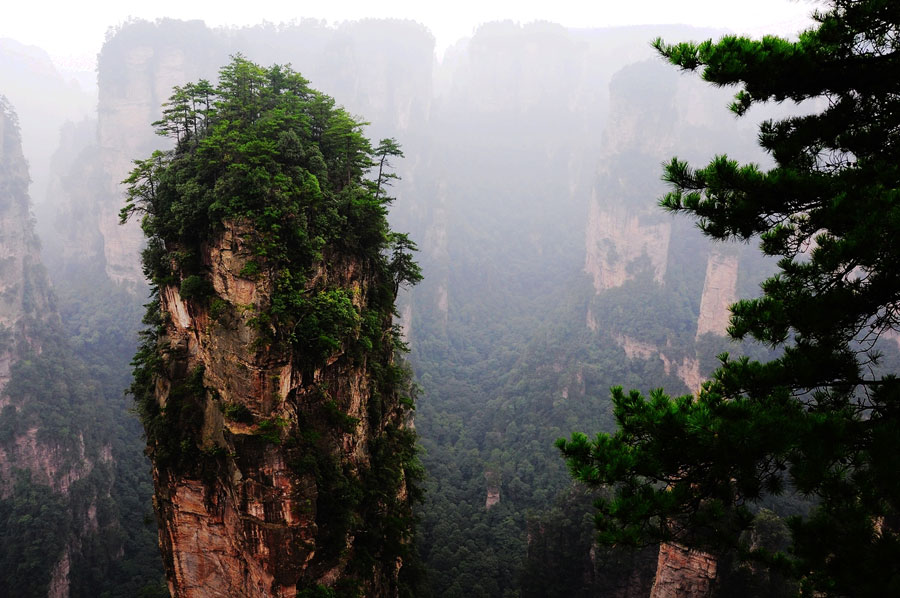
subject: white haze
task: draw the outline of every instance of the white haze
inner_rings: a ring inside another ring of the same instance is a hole
[[[752,35],[768,33],[790,36],[810,24],[809,13],[817,6],[813,0],[756,0],[752,2],[734,2],[727,0],[631,0],[624,2],[617,0],[503,0],[497,1],[459,0],[440,4],[418,0],[354,0],[289,2],[282,0],[261,0],[231,3],[218,1],[139,0],[135,1],[107,0],[79,2],[38,0],[7,3],[0,21],[0,36],[37,46],[47,51],[61,71],[74,74],[92,72],[107,30],[133,18],[153,20],[158,18],[201,19],[211,26],[242,26],[268,22],[277,23],[308,18],[324,19],[332,23],[367,18],[402,18],[415,20],[427,26],[435,36],[438,57],[457,40],[470,35],[480,23],[499,20],[511,20],[523,23],[539,20],[555,22],[567,27],[586,28],[649,24],[687,24],[700,27],[714,27]]]

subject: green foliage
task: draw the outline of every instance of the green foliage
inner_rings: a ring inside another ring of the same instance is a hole
[[[615,487],[614,497],[598,501],[597,523],[603,542],[620,543],[671,540],[718,551],[733,549],[753,523],[751,506],[790,487],[819,501],[808,517],[792,517],[789,559],[782,554],[771,561],[799,581],[802,595],[890,596],[900,591],[900,563],[898,459],[900,382],[882,367],[876,340],[897,332],[896,298],[900,285],[895,266],[900,256],[895,239],[900,232],[900,140],[897,136],[900,90],[893,74],[899,67],[900,9],[886,0],[831,0],[828,9],[816,15],[818,25],[792,42],[769,36],[758,41],[728,36],[716,43],[666,45],[658,39],[654,46],[671,62],[687,70],[702,69],[703,79],[717,85],[741,85],[732,108],[739,116],[759,102],[824,98],[823,111],[761,124],[759,142],[777,163],[769,172],[719,156],[704,168],[694,169],[676,158],[667,165],[665,178],[675,188],[660,202],[667,210],[692,214],[705,234],[716,239],[759,239],[762,253],[778,258],[779,273],[762,283],[762,296],[735,303],[729,333],[735,339],[752,338],[770,347],[784,347],[781,356],[767,361],[721,356],[719,366],[697,396],[670,397],[659,389],[649,395],[612,388],[618,431],[591,439],[581,434],[557,441],[574,477],[591,485]]]
[[[243,277],[252,279],[256,277],[260,272],[260,268],[259,264],[255,261],[248,261],[242,268],[239,274]]]
[[[266,419],[262,420],[257,424],[257,428],[254,434],[267,442],[278,444],[282,442],[282,434],[281,430],[287,425],[287,422],[281,419],[275,418],[277,419]]]
[[[298,590],[295,598],[336,598],[335,590],[320,584],[312,588]]]
[[[0,501],[0,527],[4,532],[4,541],[0,550],[0,568],[4,573],[0,588],[4,595],[34,598],[46,596],[53,567],[62,556],[73,524],[65,497],[33,482],[29,471],[17,471],[11,497]]]
[[[374,150],[375,161],[378,166],[378,172],[375,182],[375,200],[379,199],[384,187],[389,186],[393,180],[398,180],[399,176],[394,173],[386,169],[391,167],[390,158],[395,157],[403,157],[403,153],[397,140],[393,138],[381,139],[378,146]]]
[[[218,297],[214,297],[210,303],[209,310],[209,314],[211,319],[215,321],[222,317],[226,311],[228,307],[228,302],[225,301]]]
[[[176,88],[156,126],[158,134],[175,139],[175,149],[155,152],[148,158],[138,161],[127,180],[127,201],[121,212],[122,221],[140,213],[149,245],[143,256],[145,270],[156,287],[179,283],[182,299],[204,301],[215,294],[205,268],[197,259],[201,245],[227,228],[249,226],[254,234],[248,239],[254,258],[245,264],[239,275],[254,279],[266,273],[276,283],[270,306],[262,306],[255,322],[264,342],[292,343],[316,364],[342,347],[353,335],[360,320],[346,290],[320,283],[311,288],[312,267],[326,252],[355,255],[394,282],[394,293],[400,284],[414,284],[422,277],[410,254],[416,247],[405,235],[389,232],[385,216],[389,198],[379,193],[391,177],[389,157],[403,156],[395,140],[384,140],[374,151],[361,131],[363,125],[334,104],[334,100],[308,87],[305,79],[285,66],[262,68],[239,56],[221,70],[218,86],[205,81]],[[376,163],[379,169],[375,182],[363,178]],[[216,316],[221,316],[222,305],[216,304]]]
[[[144,427],[149,449],[158,465],[182,465],[192,463],[197,456],[199,430],[202,424],[206,390],[203,384],[203,367],[199,366],[183,377],[174,381],[168,395],[165,407],[160,406],[154,393],[155,382],[166,362],[166,358],[158,352],[161,330],[157,324],[141,332],[141,343],[132,364],[135,365],[133,382],[129,390],[135,399],[138,413]],[[152,302],[148,308],[148,316],[158,316],[158,303]],[[145,323],[152,323],[151,318],[145,318]]]
[[[334,587],[329,587],[319,584],[306,588],[298,589],[296,596],[299,598],[360,598],[362,594],[358,584],[351,580],[342,580]]]
[[[252,423],[254,419],[252,413],[245,405],[238,403],[231,403],[224,406],[224,415],[226,419],[241,423]]]
[[[210,281],[200,276],[194,275],[190,275],[182,280],[179,293],[183,300],[191,300],[202,301],[214,294],[214,290]]]
[[[391,277],[394,283],[394,294],[396,294],[402,284],[414,285],[422,280],[421,270],[412,258],[412,252],[417,251],[417,245],[404,233],[392,233],[389,237],[389,244],[390,256],[388,267]]]
[[[302,301],[306,308],[306,316],[296,324],[292,339],[297,344],[306,348],[316,361],[334,353],[341,348],[343,340],[348,338],[357,328],[359,316],[348,292],[341,287],[320,291],[310,298]]]
[[[358,426],[359,420],[346,414],[342,411],[334,400],[329,400],[325,402],[325,408],[329,419],[333,426],[345,433],[350,433]]]

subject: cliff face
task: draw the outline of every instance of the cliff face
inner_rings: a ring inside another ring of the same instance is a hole
[[[23,397],[11,396],[6,391],[14,367],[25,353],[41,352],[41,339],[36,330],[44,320],[57,317],[50,306],[46,279],[41,271],[38,241],[33,231],[27,190],[29,182],[27,167],[22,153],[16,117],[10,106],[0,96],[0,206],[0,292],[4,298],[0,305],[0,323],[3,339],[0,357],[0,404],[8,417],[20,410]],[[71,478],[78,475],[72,471],[61,472],[60,459],[55,457],[56,447],[36,442],[37,428],[27,428],[14,431],[14,441],[0,447],[0,498],[10,497],[14,481],[13,467],[28,469],[40,483],[53,486],[56,491],[67,491]]]
[[[604,134],[604,150],[599,162],[598,175],[587,210],[584,270],[592,280],[595,296],[587,306],[586,327],[593,332],[609,332],[628,358],[660,363],[663,374],[679,379],[691,393],[697,391],[703,380],[701,363],[710,360],[709,348],[719,342],[714,339],[698,343],[704,335],[724,336],[730,316],[729,307],[737,298],[739,248],[722,246],[712,247],[689,222],[664,213],[656,204],[668,189],[659,179],[662,164],[676,154],[695,163],[708,159],[706,152],[721,139],[721,145],[734,148],[735,126],[710,94],[704,94],[700,83],[681,78],[671,69],[654,61],[629,65],[615,75],[610,84],[609,117]],[[683,327],[686,320],[691,322],[689,335]]]
[[[658,284],[663,284],[669,256],[669,245],[672,223],[647,198],[658,196],[663,189],[662,185],[644,177],[642,172],[670,155],[676,136],[675,128],[678,123],[675,99],[677,88],[676,76],[663,66],[652,63],[639,63],[625,68],[614,76],[610,84],[609,115],[603,137],[604,149],[599,161],[598,175],[589,206],[585,240],[586,244],[585,271],[591,276],[596,293],[621,286],[643,269],[648,269]],[[655,81],[656,87],[651,94],[646,87],[649,81]]]
[[[0,96],[0,294],[0,332],[0,513],[0,535],[5,538],[0,557],[5,578],[0,583],[0,595],[47,595],[53,598],[64,598],[70,595],[70,563],[79,552],[83,541],[98,530],[97,505],[109,488],[98,481],[112,461],[110,446],[82,426],[84,421],[70,412],[81,407],[77,389],[84,380],[67,378],[78,373],[68,368],[64,344],[59,337],[59,320],[39,254],[39,246],[34,231],[27,190],[30,179],[22,152],[16,116],[4,98]],[[44,545],[38,553],[21,554],[35,538]],[[52,532],[46,533],[41,526],[51,522]],[[42,520],[47,509],[55,510]],[[10,568],[13,559],[19,564]]]
[[[729,307],[737,300],[736,285],[737,287],[738,261],[736,252],[724,250],[717,247],[711,251],[708,260],[697,326],[697,337],[707,333],[719,335],[724,335],[729,323],[730,315]]]
[[[15,108],[22,128],[21,132],[23,151],[29,163],[29,171],[33,180],[29,194],[36,204],[41,204],[46,198],[51,155],[58,140],[59,128],[68,120],[76,121],[90,114],[95,104],[95,98],[57,70],[50,58],[44,51],[34,46],[24,45],[8,38],[0,38],[0,90]]]
[[[172,86],[196,73],[188,72],[184,52],[177,49],[168,51],[150,43],[111,50],[100,67],[99,103],[96,119],[74,125],[70,123],[63,128],[59,148],[52,164],[49,192],[56,209],[55,226],[60,240],[51,239],[50,256],[64,268],[103,272],[112,282],[134,288],[144,283],[140,265],[140,251],[143,245],[139,224],[134,222],[119,226],[119,215],[124,189],[121,183],[131,170],[133,157],[156,149],[160,145],[148,123],[159,118],[160,105],[171,93]]]
[[[595,290],[599,293],[605,290],[621,286],[627,280],[633,277],[634,264],[642,258],[646,259],[655,281],[661,284],[664,279],[668,257],[668,249],[671,227],[670,222],[656,222],[642,223],[640,215],[623,206],[602,208],[595,193],[590,204],[586,232],[586,253],[585,270],[592,278]]]
[[[712,556],[706,553],[690,550],[676,544],[664,544],[660,547],[656,577],[650,593],[650,598],[706,598],[712,595],[717,573],[717,560]]]
[[[201,465],[172,464],[161,458],[161,448],[151,445],[160,539],[172,595],[178,598],[295,596],[299,588],[320,584],[331,588],[341,580],[359,579],[367,596],[394,596],[401,560],[373,568],[361,579],[354,563],[365,534],[372,532],[359,525],[374,513],[366,512],[353,496],[373,470],[373,445],[382,442],[387,429],[406,426],[396,397],[375,397],[372,368],[386,366],[383,357],[357,364],[344,352],[334,353],[323,366],[306,370],[290,350],[259,346],[264,340],[250,319],[271,303],[272,279],[251,280],[241,274],[252,257],[243,238],[253,231],[236,226],[211,243],[205,256],[218,300],[230,306],[214,317],[204,305],[180,297],[178,288],[169,286],[160,290],[162,310],[167,316],[163,341],[173,346],[176,355],[157,382],[157,398],[163,410],[186,409],[184,391],[196,392],[191,405],[195,436],[181,442],[197,443]],[[309,288],[322,281],[352,291],[356,308],[365,309],[373,280],[359,262],[336,258],[321,264]],[[348,517],[361,522],[349,526]],[[396,498],[404,502],[405,489]]]
[[[290,351],[255,349],[261,338],[250,322],[255,312],[240,307],[253,305],[262,310],[271,302],[272,280],[250,280],[240,274],[252,256],[242,238],[252,230],[231,227],[208,248],[209,273],[219,299],[234,307],[213,320],[208,309],[182,299],[176,286],[160,289],[162,309],[168,316],[164,337],[181,356],[158,382],[158,399],[162,407],[170,408],[177,385],[194,376],[205,391],[197,409],[200,451],[217,456],[214,471],[187,472],[155,462],[154,475],[161,526],[160,537],[173,596],[189,598],[219,596],[294,596],[301,576],[329,585],[347,568],[352,552],[324,563],[314,560],[330,530],[319,527],[320,503],[341,498],[322,495],[313,471],[303,472],[304,448],[280,440],[310,434],[309,424],[321,417],[326,396],[344,416],[360,422],[349,430],[321,430],[334,444],[333,456],[344,470],[357,478],[369,463],[368,441],[375,434],[367,412],[370,397],[367,369],[350,365],[346,356],[334,355],[328,365],[306,373],[298,369]],[[324,266],[319,274],[344,288],[356,290],[357,306],[363,307],[369,282],[355,262]],[[352,546],[354,536],[347,532],[338,543]]]
[[[46,278],[42,276],[38,242],[34,233],[27,189],[30,181],[26,163],[22,152],[17,120],[11,109],[3,99],[0,108],[0,170],[2,196],[0,196],[0,288],[4,300],[0,304],[0,324],[7,330],[25,327],[27,317],[41,319],[52,316],[46,291]],[[11,347],[6,349],[2,362],[8,363]]]

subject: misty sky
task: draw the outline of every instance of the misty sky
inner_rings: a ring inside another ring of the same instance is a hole
[[[458,39],[470,35],[478,24],[489,21],[507,19],[524,23],[536,20],[547,20],[571,27],[590,27],[674,23],[727,28],[740,33],[757,34],[768,31],[788,36],[809,24],[808,15],[817,4],[811,0],[755,0],[751,3],[729,0],[504,0],[459,0],[443,3],[420,0],[337,0],[325,1],[253,0],[249,2],[170,0],[87,0],[83,2],[36,0],[21,0],[5,4],[0,22],[0,37],[7,37],[45,49],[58,65],[67,70],[93,70],[94,58],[102,45],[106,30],[132,17],[151,19],[162,17],[205,20],[209,25],[251,25],[266,21],[278,23],[303,18],[316,18],[336,22],[371,17],[409,18],[425,24],[436,35],[438,55]]]

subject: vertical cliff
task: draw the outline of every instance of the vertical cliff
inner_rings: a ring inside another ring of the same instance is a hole
[[[58,137],[59,129],[67,120],[79,120],[90,114],[96,100],[66,75],[58,71],[51,59],[43,50],[35,46],[25,45],[8,38],[0,38],[0,88],[3,94],[15,108],[21,127],[23,152],[29,164],[29,172],[33,180],[29,193],[34,203],[41,204],[46,200],[51,155]]]
[[[717,102],[727,98],[705,92],[697,83],[680,77],[662,64],[648,61],[623,67],[610,81],[609,117],[604,134],[604,149],[591,199],[587,209],[584,269],[592,282],[596,296],[588,303],[585,323],[592,332],[609,331],[628,359],[642,359],[682,382],[689,391],[696,392],[703,380],[702,366],[721,348],[730,315],[728,308],[736,299],[741,251],[737,246],[710,250],[707,242],[691,224],[666,214],[656,205],[667,189],[658,176],[660,164],[677,154],[679,158],[705,155],[708,146],[719,140],[723,146],[740,153],[745,149],[737,143],[736,124],[725,117]],[[719,338],[700,339],[710,333]]]
[[[737,301],[737,295],[738,259],[736,251],[716,247],[711,250],[708,260],[697,326],[697,337],[707,333],[712,333],[718,335],[724,335],[730,320],[729,306]]]
[[[585,271],[591,276],[596,293],[620,286],[643,270],[648,270],[657,283],[662,284],[665,279],[672,223],[648,199],[659,195],[664,187],[647,173],[671,152],[678,123],[675,106],[677,76],[661,65],[645,61],[622,69],[610,82],[609,115],[603,135],[604,151],[600,158],[597,179],[589,206],[586,230],[586,248]]]
[[[12,108],[3,97],[0,107],[0,174],[3,194],[0,198],[0,257],[2,270],[0,274],[0,292],[4,298],[0,306],[0,324],[8,334],[18,330],[21,339],[29,348],[39,351],[39,341],[28,333],[30,327],[36,323],[54,316],[49,306],[46,280],[41,271],[38,241],[34,233],[28,191],[30,180],[26,163],[22,151],[17,119]],[[14,344],[5,343],[4,357],[0,362],[5,364],[0,373],[0,379],[8,380],[11,353],[15,348]]]
[[[650,594],[650,598],[706,598],[712,595],[715,587],[718,561],[711,555],[703,552],[691,550],[677,544],[665,543],[660,546],[656,576]]]
[[[415,470],[408,377],[395,358],[401,335],[392,325],[393,303],[399,284],[419,279],[404,237],[387,230],[383,179],[367,182],[362,178],[377,153],[359,132],[359,126],[329,98],[309,88],[300,76],[281,66],[264,69],[239,58],[221,70],[218,88],[190,87],[213,106],[187,122],[176,115],[160,127],[175,133],[177,148],[142,161],[132,175],[128,211],[147,212],[143,225],[149,238],[144,263],[159,301],[147,313],[152,326],[138,355],[134,390],[146,429],[153,470],[161,547],[172,594],[175,598],[305,596],[328,588],[340,595],[397,596],[411,567],[411,485]]]
[[[5,539],[0,549],[0,595],[20,595],[68,598],[73,592],[72,563],[79,557],[83,544],[105,524],[98,520],[98,507],[109,491],[107,479],[113,455],[102,430],[91,429],[84,409],[91,388],[72,359],[61,334],[59,317],[40,258],[38,242],[34,232],[28,193],[29,176],[22,152],[16,115],[4,97],[0,96],[0,487],[0,535]],[[104,423],[101,416],[93,422]]]

